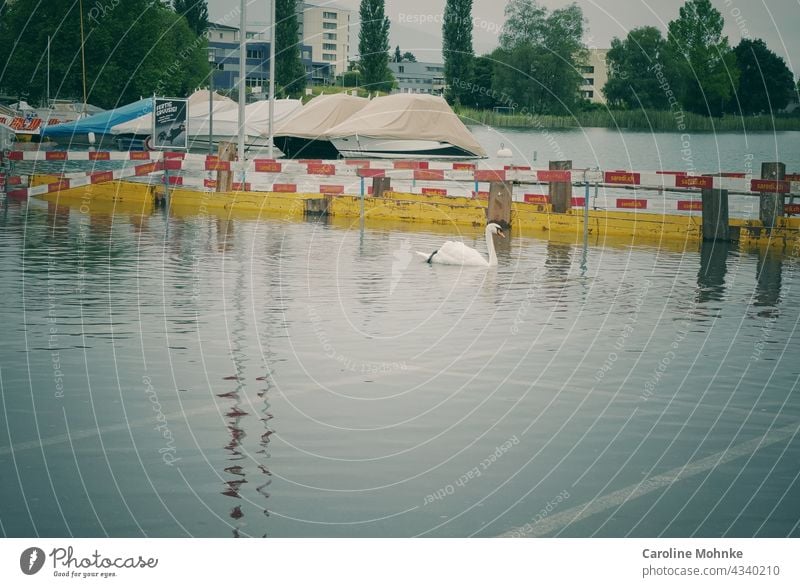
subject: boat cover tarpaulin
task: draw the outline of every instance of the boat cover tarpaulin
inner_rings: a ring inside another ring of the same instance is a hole
[[[269,99],[248,104],[245,108],[245,135],[252,137],[265,136],[269,134]],[[234,110],[223,112],[219,116],[215,115],[213,120],[215,137],[236,137],[238,133],[238,108]],[[290,116],[296,111],[302,107],[302,101],[294,99],[276,99],[274,105],[274,120],[277,128],[278,124]]]
[[[442,97],[423,94],[396,94],[388,96],[375,98],[365,107],[347,120],[325,133],[325,138],[337,138],[355,136],[385,139],[414,140],[429,140],[446,142],[482,157],[487,156],[484,150]]]
[[[63,136],[85,135],[91,132],[97,135],[109,134],[114,126],[139,117],[153,110],[153,98],[146,98],[136,102],[111,110],[106,111],[71,122],[45,127],[41,135],[54,137]]]
[[[313,99],[300,109],[294,113],[281,124],[276,126],[275,136],[289,136],[315,140],[323,137],[326,132],[350,118],[369,104],[369,99],[338,93],[340,94],[320,95]]]

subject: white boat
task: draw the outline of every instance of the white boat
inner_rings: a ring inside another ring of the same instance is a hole
[[[423,94],[397,94],[374,99],[355,115],[325,133],[343,157],[352,158],[364,157],[410,159],[470,159],[487,157],[484,150],[442,97]]]
[[[350,118],[368,105],[370,100],[343,93],[316,96],[301,109],[295,112],[279,125],[276,125],[275,144],[288,158],[325,159],[336,159],[339,155],[337,149],[325,135],[326,132]]]

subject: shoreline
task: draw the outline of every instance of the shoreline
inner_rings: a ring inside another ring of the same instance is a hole
[[[460,107],[453,110],[466,125],[482,125],[500,128],[549,130],[583,128],[605,128],[634,131],[665,132],[771,132],[800,131],[800,116],[788,117],[775,117],[767,115],[752,117],[741,117],[727,116],[720,118],[712,118],[686,113],[682,121],[683,128],[679,128],[674,113],[667,111],[618,111],[610,110],[578,112],[572,116],[512,114],[498,113],[491,111]]]

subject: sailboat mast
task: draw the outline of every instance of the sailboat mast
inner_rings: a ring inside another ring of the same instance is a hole
[[[83,102],[81,114],[85,114],[87,102],[86,77],[85,50],[84,22],[83,17],[83,5],[82,0],[79,0],[80,23],[81,41],[82,78],[83,86]]]

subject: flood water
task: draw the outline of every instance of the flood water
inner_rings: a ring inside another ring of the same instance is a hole
[[[490,270],[426,265],[414,256],[456,236],[485,252],[482,234],[454,227],[418,228],[377,224],[294,222],[281,218],[237,218],[48,204],[10,202],[0,214],[0,479],[0,529],[5,536],[178,536],[361,537],[542,535],[565,536],[800,536],[800,402],[798,398],[800,290],[796,254],[720,245],[677,247],[616,241],[581,243],[517,236],[498,243],[499,267]]]

